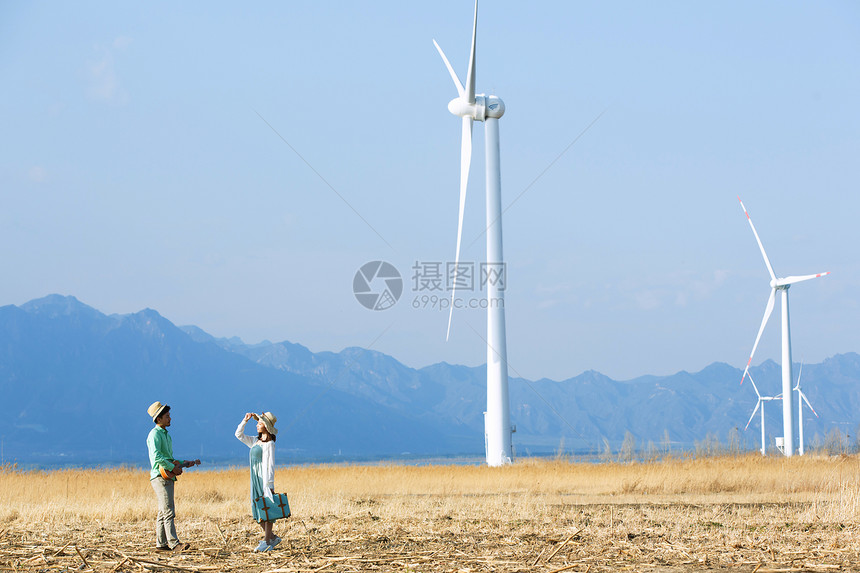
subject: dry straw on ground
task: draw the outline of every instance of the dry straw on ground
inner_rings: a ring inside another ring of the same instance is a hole
[[[251,552],[261,537],[259,528],[249,519],[248,470],[192,471],[181,477],[176,489],[178,533],[193,546],[178,556],[153,551],[155,500],[145,472],[127,469],[20,472],[8,466],[0,470],[0,571],[161,571],[323,572],[382,571],[470,572],[653,571],[815,571],[860,570],[860,461],[852,457],[765,458],[749,456],[623,464],[576,464],[566,460],[544,461],[525,460],[504,468],[447,465],[317,466],[278,469],[275,489],[289,493],[294,516],[275,525],[284,542],[273,552],[261,554]]]

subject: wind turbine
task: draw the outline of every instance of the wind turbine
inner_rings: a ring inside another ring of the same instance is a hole
[[[809,408],[816,417],[819,417],[810,403],[806,396],[802,391],[800,387],[800,379],[801,379],[803,363],[801,362],[797,383],[794,389],[798,392],[798,406],[799,428],[799,446],[798,451],[799,455],[804,455],[804,442],[803,419],[802,410],[803,406],[803,402],[805,402]]]
[[[750,380],[758,399],[757,403],[745,428],[745,430],[748,428],[760,406],[761,408],[761,454],[766,456],[765,416],[764,411],[764,402],[767,401],[780,400],[781,396],[762,396],[758,390],[750,374]]]
[[[476,68],[476,36],[478,4],[476,0],[474,14],[471,48],[465,86],[461,82],[439,45],[433,41],[457,89],[458,96],[449,102],[448,108],[451,113],[462,118],[459,212],[453,287],[446,340],[450,335],[458,273],[464,211],[472,150],[472,129],[474,121],[483,121],[485,125],[485,145],[487,245],[486,272],[491,273],[488,280],[487,365],[487,409],[485,413],[485,438],[486,458],[488,466],[498,466],[512,462],[511,434],[504,308],[504,285],[501,278],[504,272],[502,245],[502,223],[499,140],[499,120],[506,110],[501,98],[491,95],[475,94]]]
[[[782,345],[781,361],[782,365],[782,394],[785,398],[783,402],[784,454],[788,457],[792,457],[794,448],[793,407],[791,398],[792,380],[792,373],[788,289],[793,284],[827,275],[830,272],[799,276],[790,276],[783,278],[777,278],[775,274],[759,237],[748,213],[742,201],[738,198],[741,206],[746,216],[756,240],[771,278],[770,284],[771,290],[761,324],[747,364],[743,374],[741,384],[747,375],[756,349],[763,331],[772,312],[777,291],[781,293]]]

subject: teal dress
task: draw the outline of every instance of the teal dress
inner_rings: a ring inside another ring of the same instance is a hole
[[[259,512],[253,502],[254,499],[264,495],[263,476],[263,463],[262,465],[263,451],[260,444],[255,444],[250,450],[250,472],[251,498],[252,516],[255,521],[260,521],[266,518],[261,512]]]

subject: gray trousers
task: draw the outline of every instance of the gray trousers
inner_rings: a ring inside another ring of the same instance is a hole
[[[174,494],[174,481],[165,479],[161,476],[151,479],[151,483],[156,495],[158,506],[158,512],[156,520],[156,534],[157,546],[172,548],[180,543],[177,537],[174,521],[175,517]]]

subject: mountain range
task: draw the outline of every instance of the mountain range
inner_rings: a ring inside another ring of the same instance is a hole
[[[246,344],[237,338],[216,338],[194,326],[177,326],[152,309],[124,315],[106,315],[70,296],[51,295],[19,306],[0,306],[0,455],[2,461],[41,465],[68,463],[146,463],[145,437],[153,425],[145,410],[156,399],[171,406],[175,455],[179,457],[238,461],[248,454],[232,434],[246,411],[272,411],[278,418],[278,462],[420,456],[483,456],[483,413],[486,399],[485,368],[439,363],[416,370],[385,354],[360,348],[318,353],[292,342]],[[563,381],[510,379],[511,419],[516,428],[513,440],[517,455],[541,455],[554,452],[598,453],[632,439],[640,449],[647,444],[686,449],[707,438],[727,442],[731,431],[748,450],[760,447],[759,416],[743,431],[757,399],[749,382],[739,386],[742,371],[723,363],[714,363],[698,372],[617,381],[592,370]],[[860,355],[848,352],[802,368],[803,388],[820,417],[804,409],[806,443],[819,442],[836,427],[844,435],[853,434],[860,421]],[[780,365],[768,360],[750,371],[762,391],[775,394],[780,386]],[[781,408],[770,402],[765,413],[769,443],[781,432]]]

